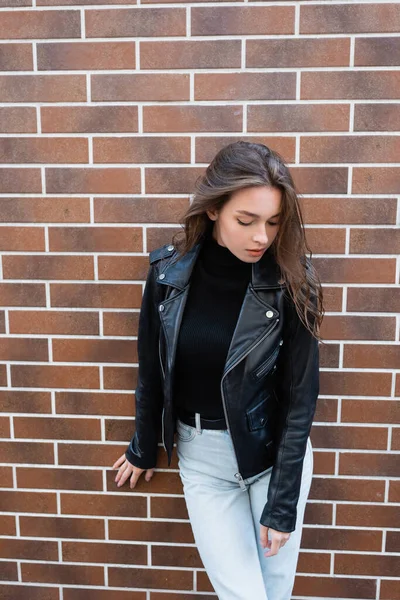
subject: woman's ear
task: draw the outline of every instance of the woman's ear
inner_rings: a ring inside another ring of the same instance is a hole
[[[211,209],[213,210],[208,210],[206,211],[208,216],[212,221],[216,221],[218,217],[218,211],[215,209]]]

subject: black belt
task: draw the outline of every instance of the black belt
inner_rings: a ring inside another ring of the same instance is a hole
[[[225,417],[220,418],[216,419],[207,419],[200,416],[200,423],[202,429],[226,430],[227,428]],[[187,412],[180,409],[177,416],[179,420],[186,424],[196,428],[195,414]]]

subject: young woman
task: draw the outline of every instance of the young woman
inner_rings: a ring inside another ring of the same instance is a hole
[[[174,236],[173,243],[150,252],[150,267],[143,296],[138,333],[139,376],[136,391],[136,431],[126,452],[112,466],[118,470],[115,480],[120,487],[129,478],[132,489],[143,472],[149,482],[156,466],[160,435],[170,463],[176,440],[179,470],[192,529],[203,564],[220,600],[290,600],[297,564],[305,506],[311,483],[313,467],[312,447],[309,436],[319,390],[319,333],[324,311],[321,284],[307,251],[313,256],[307,244],[296,190],[290,172],[281,157],[265,145],[240,141],[222,148],[196,183],[194,198],[183,219],[183,231]]]

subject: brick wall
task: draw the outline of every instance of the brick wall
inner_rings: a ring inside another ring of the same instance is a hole
[[[138,4],[109,0],[0,0],[0,307],[0,488],[0,597],[5,600],[168,600],[215,598],[193,542],[175,459],[169,470],[161,447],[159,469],[150,483],[116,489],[112,467],[133,433],[133,398],[137,369],[136,338],[140,303],[150,250],[170,240],[187,206],[194,181],[221,146],[238,139],[258,140],[279,151],[289,163],[302,197],[308,237],[324,287],[327,309],[323,332],[328,345],[321,347],[321,395],[312,435],[316,469],[307,510],[294,597],[400,600],[400,548],[399,395],[399,235],[400,75],[400,3],[355,1],[201,2],[143,0]]]

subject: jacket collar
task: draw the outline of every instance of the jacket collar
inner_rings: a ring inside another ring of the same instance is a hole
[[[193,248],[180,259],[176,252],[172,255],[171,260],[162,271],[163,276],[159,282],[182,290],[187,286],[196,261],[205,239],[203,238],[193,246]],[[285,284],[279,283],[281,276],[281,271],[270,246],[258,262],[253,263],[251,281],[253,289],[281,288]]]

